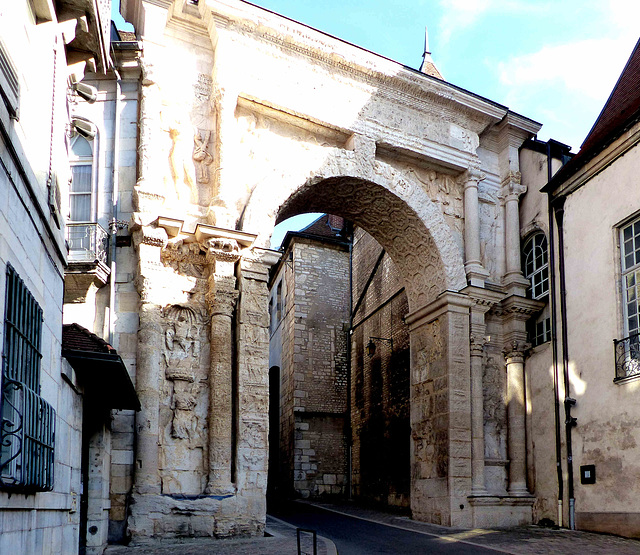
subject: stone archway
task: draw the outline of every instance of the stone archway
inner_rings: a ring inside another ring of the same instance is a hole
[[[458,292],[466,286],[461,253],[440,211],[420,186],[401,176],[387,185],[351,176],[315,177],[292,192],[279,206],[274,208],[273,189],[270,204],[260,190],[255,192],[242,220],[246,228],[270,212],[275,222],[303,212],[326,212],[345,217],[368,231],[389,254],[404,279],[410,312],[406,319],[410,329],[411,371],[410,404],[411,438],[411,508],[415,518],[443,524],[466,525],[471,524],[471,512],[466,505],[471,486],[471,427],[469,329],[469,308],[471,304],[466,295]]]

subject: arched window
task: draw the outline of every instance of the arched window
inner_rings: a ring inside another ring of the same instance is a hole
[[[548,254],[547,249],[547,241],[544,233],[538,232],[529,237],[524,245],[523,252],[523,264],[525,277],[529,280],[531,284],[530,290],[532,299],[539,299],[548,294],[549,286]]]
[[[94,220],[93,207],[93,152],[91,144],[84,137],[77,135],[73,140],[71,147],[72,154],[71,161],[72,180],[70,192],[70,212],[69,216],[71,222],[90,222]]]

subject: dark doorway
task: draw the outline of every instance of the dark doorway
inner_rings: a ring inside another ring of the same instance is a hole
[[[269,434],[268,438],[269,444],[269,458],[267,492],[267,503],[270,508],[276,506],[281,496],[280,487],[280,459],[279,454],[280,448],[279,441],[280,435],[279,431],[280,423],[280,369],[278,366],[270,367],[269,374]]]

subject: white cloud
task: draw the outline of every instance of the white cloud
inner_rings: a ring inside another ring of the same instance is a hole
[[[534,52],[510,58],[493,66],[499,80],[506,90],[504,100],[507,105],[546,124],[542,133],[549,132],[557,138],[571,143],[574,147],[578,146],[592,125],[610,94],[638,38],[637,22],[640,18],[640,3],[631,3],[626,0],[611,0],[607,3],[601,2],[585,5],[582,14],[585,33],[589,38],[545,46]]]
[[[461,32],[475,24],[486,15],[495,13],[506,14],[504,13],[514,14],[538,12],[545,12],[548,7],[547,2],[533,2],[525,0],[440,0],[440,4],[443,14],[440,24],[441,28],[441,34],[440,38],[442,46],[446,45],[454,34]]]
[[[612,88],[630,52],[627,38],[614,39],[603,38],[601,39],[590,39],[554,46],[546,46],[534,53],[513,57],[507,61],[498,63],[498,74],[501,83],[508,87],[517,89],[551,85],[563,87],[569,92],[583,95],[598,100],[605,100]]]

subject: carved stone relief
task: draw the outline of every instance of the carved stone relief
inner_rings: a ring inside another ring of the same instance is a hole
[[[433,239],[426,229],[424,224],[414,212],[408,209],[404,201],[381,186],[362,180],[339,178],[330,178],[323,181],[322,187],[315,187],[311,184],[301,188],[291,197],[281,212],[299,213],[313,211],[321,211],[344,216],[368,231],[388,252],[403,278],[408,294],[410,305],[414,309],[424,305],[446,289],[443,264]]]
[[[168,140],[167,159],[168,157],[169,182],[165,187],[164,195],[169,203],[197,204],[201,202],[204,192],[198,186],[210,184],[210,167],[214,161],[212,146],[215,140],[214,134],[215,124],[211,101],[212,83],[211,77],[200,73],[193,87],[193,96],[182,102],[164,105],[160,111],[161,129],[167,134]]]
[[[413,167],[405,170],[419,181],[433,202],[439,203],[444,214],[463,218],[463,204],[462,187],[453,176],[422,168]]]
[[[198,243],[184,243],[183,239],[174,240],[167,241],[166,247],[161,251],[161,259],[164,264],[171,267],[175,272],[185,275],[203,279],[206,278],[207,268],[206,250]]]
[[[497,246],[498,234],[501,227],[500,216],[500,206],[492,203],[480,202],[479,206],[480,210],[481,234],[481,258],[483,267],[489,272],[492,281],[497,282],[500,276],[499,275]]]
[[[415,368],[414,379],[417,382],[422,382],[433,377],[430,371],[432,363],[438,360],[443,356],[444,348],[440,322],[436,320],[425,326],[425,333],[428,339],[426,346],[418,351],[416,355],[416,360],[417,364]]]
[[[201,344],[198,332],[198,317],[195,311],[191,308],[179,306],[170,306],[163,312],[166,321],[164,358],[166,366],[165,375],[166,379],[173,382],[173,392],[171,404],[173,415],[171,426],[171,437],[188,441],[190,446],[198,443],[200,426],[199,420],[194,411],[197,401],[200,385],[197,380],[198,368],[200,364]]]
[[[488,465],[485,473],[486,485],[490,492],[501,493],[506,492],[507,424],[505,371],[504,364],[501,364],[503,357],[493,354],[488,354],[484,363],[483,383],[484,395],[484,423],[485,445],[485,457]]]

